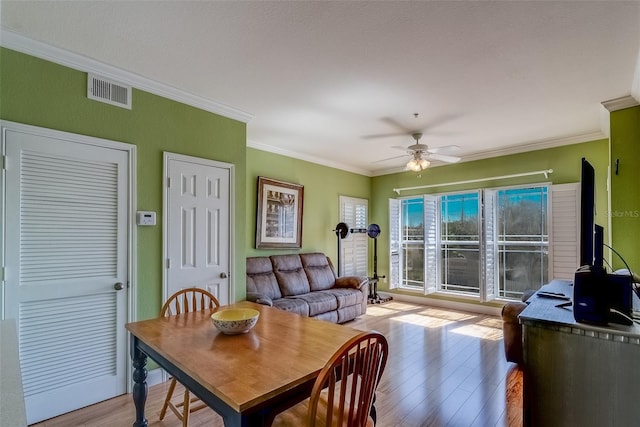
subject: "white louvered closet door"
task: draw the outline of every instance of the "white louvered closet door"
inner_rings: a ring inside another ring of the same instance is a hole
[[[126,337],[125,330],[127,299],[129,155],[127,151],[68,141],[47,134],[16,131],[4,128],[4,148],[6,156],[5,279],[4,317],[18,319],[19,347],[28,423],[34,423],[126,392]],[[116,291],[116,283],[123,283],[124,289]]]

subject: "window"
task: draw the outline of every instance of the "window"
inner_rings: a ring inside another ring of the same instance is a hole
[[[496,193],[497,209],[497,218],[496,241],[498,253],[499,288],[499,296],[504,297],[520,298],[526,289],[538,289],[540,285],[548,282],[549,262],[548,258],[549,248],[548,220],[547,216],[548,208],[548,187],[536,187],[534,188],[521,188],[501,190]]]
[[[341,241],[341,266],[336,266],[339,276],[353,275],[364,276],[368,276],[368,237],[366,233],[366,229],[368,225],[368,200],[343,196],[339,196],[340,212],[340,222],[344,222],[355,232],[351,232],[346,238]]]
[[[441,227],[440,244],[442,280],[440,289],[447,291],[456,291],[478,295],[480,291],[480,247],[479,192],[446,195],[440,196],[441,216]]]
[[[412,289],[423,289],[424,285],[424,261],[425,251],[424,244],[425,240],[424,235],[424,200],[422,198],[403,201],[402,206],[402,227],[401,252],[402,268],[403,274],[402,287]]]
[[[552,278],[571,278],[577,266],[578,241],[575,221],[579,184],[566,184],[559,186],[543,185],[482,190],[436,195],[427,195],[393,200],[390,204],[390,240],[391,286],[428,293],[435,292],[454,293],[489,300],[496,298],[519,298],[525,290],[538,288]],[[550,229],[557,235],[556,248],[552,251]]]

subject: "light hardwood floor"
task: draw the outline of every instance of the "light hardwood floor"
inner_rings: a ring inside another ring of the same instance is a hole
[[[390,345],[390,355],[377,395],[378,427],[422,427],[431,426],[474,427],[499,426],[522,427],[522,374],[516,365],[505,361],[502,337],[502,323],[500,318],[393,301],[378,305],[369,305],[367,315],[346,324],[361,330],[376,329],[386,336]],[[131,395],[125,395],[33,425],[36,427],[130,427],[136,417]],[[158,421],[158,414],[169,383],[150,386],[145,413],[151,427],[177,427],[182,424],[172,414],[168,414],[163,421]],[[223,425],[220,417],[207,408],[191,415],[190,427],[217,427]]]

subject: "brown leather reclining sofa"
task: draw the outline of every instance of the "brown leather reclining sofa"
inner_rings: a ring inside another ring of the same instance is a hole
[[[271,306],[302,315],[338,323],[342,323],[352,320],[366,312],[369,288],[368,277],[353,276],[337,277],[330,259],[322,253],[305,253],[307,254],[275,255],[267,257],[250,257],[246,259],[247,293],[248,300]]]

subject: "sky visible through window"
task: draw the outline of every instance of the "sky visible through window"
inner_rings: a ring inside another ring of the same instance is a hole
[[[478,211],[477,193],[473,193],[455,194],[447,195],[447,202],[445,211],[445,204],[442,205],[442,221],[445,222],[457,221],[461,219],[463,211],[467,217],[477,217]],[[507,197],[510,202],[514,204],[523,201],[533,202],[539,205],[543,203],[543,195],[546,200],[546,192],[544,192],[539,188],[517,188],[502,190],[500,192],[500,197]],[[405,201],[404,223],[411,227],[419,226],[423,221],[423,207],[422,198],[410,199]]]

